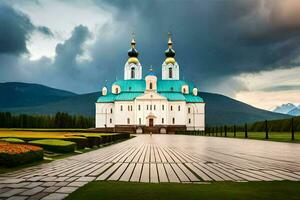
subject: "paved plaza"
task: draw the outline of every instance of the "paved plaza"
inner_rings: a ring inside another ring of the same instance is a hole
[[[87,153],[70,157],[52,162],[6,174],[0,175],[0,199],[44,199],[48,200],[53,199],[63,199],[78,188],[93,180],[148,182],[156,183],[163,182],[190,183],[199,183],[207,181],[264,181],[283,180],[300,181],[300,145],[298,144],[239,139],[194,136],[174,135],[140,135],[132,139]]]

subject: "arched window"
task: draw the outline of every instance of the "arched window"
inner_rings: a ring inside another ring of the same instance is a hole
[[[135,68],[133,66],[131,69],[131,79],[134,79],[135,77]]]
[[[180,106],[178,106],[178,111],[180,111]]]
[[[162,110],[164,110],[164,105],[162,105]]]
[[[191,111],[191,108],[189,106],[188,108],[188,112],[190,115]]]
[[[118,88],[116,86],[116,90],[115,88],[116,91],[116,94],[120,93],[119,92]]]
[[[172,69],[170,66],[169,71],[169,78],[173,78]]]
[[[183,88],[183,93],[186,93],[186,88]]]
[[[189,124],[191,124],[191,119],[189,117]]]
[[[171,112],[173,110],[173,106],[171,105],[170,109],[171,107]]]
[[[162,118],[162,124],[164,124],[164,118]]]
[[[123,106],[121,105],[120,107],[120,111],[123,111]]]
[[[111,113],[113,113],[113,109],[111,107],[110,112]]]
[[[127,118],[127,124],[130,124],[130,118]]]
[[[150,82],[149,87],[150,91],[151,90],[153,89],[153,85],[152,82]]]
[[[112,123],[112,119],[110,117],[110,123]]]
[[[175,118],[172,119],[173,124],[175,124]]]

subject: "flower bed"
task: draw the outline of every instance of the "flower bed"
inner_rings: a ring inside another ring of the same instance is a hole
[[[42,160],[43,158],[43,149],[39,147],[34,146],[25,144],[15,144],[4,142],[0,142],[0,165],[4,165],[8,167],[17,166],[22,164],[29,163],[35,161]]]
[[[54,152],[63,153],[67,153],[74,152],[75,150],[76,144],[73,142],[61,140],[51,139],[45,139],[41,140],[38,140],[30,141],[29,144],[36,145],[42,147],[46,150]]]

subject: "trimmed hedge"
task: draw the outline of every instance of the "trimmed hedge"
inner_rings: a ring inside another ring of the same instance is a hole
[[[44,139],[42,140],[38,140],[30,141],[29,143],[33,145],[36,145],[42,147],[46,150],[54,152],[63,153],[67,153],[74,152],[75,150],[76,144],[73,142],[63,140],[49,139]]]
[[[1,142],[0,145],[0,165],[3,165],[7,167],[12,167],[32,162],[36,161],[43,160],[43,149],[39,147],[34,146],[25,144],[16,144]]]
[[[11,143],[19,143],[20,144],[21,143],[25,143],[25,141],[17,138],[1,138],[0,141],[3,141]]]
[[[83,148],[88,147],[89,143],[88,139],[85,137],[65,137],[67,138],[62,138],[63,140],[72,142],[76,143],[76,148],[79,149],[85,149]]]

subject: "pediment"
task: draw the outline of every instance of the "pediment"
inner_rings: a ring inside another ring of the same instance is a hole
[[[167,100],[167,98],[163,96],[158,93],[154,92],[148,92],[136,98],[136,100]]]

